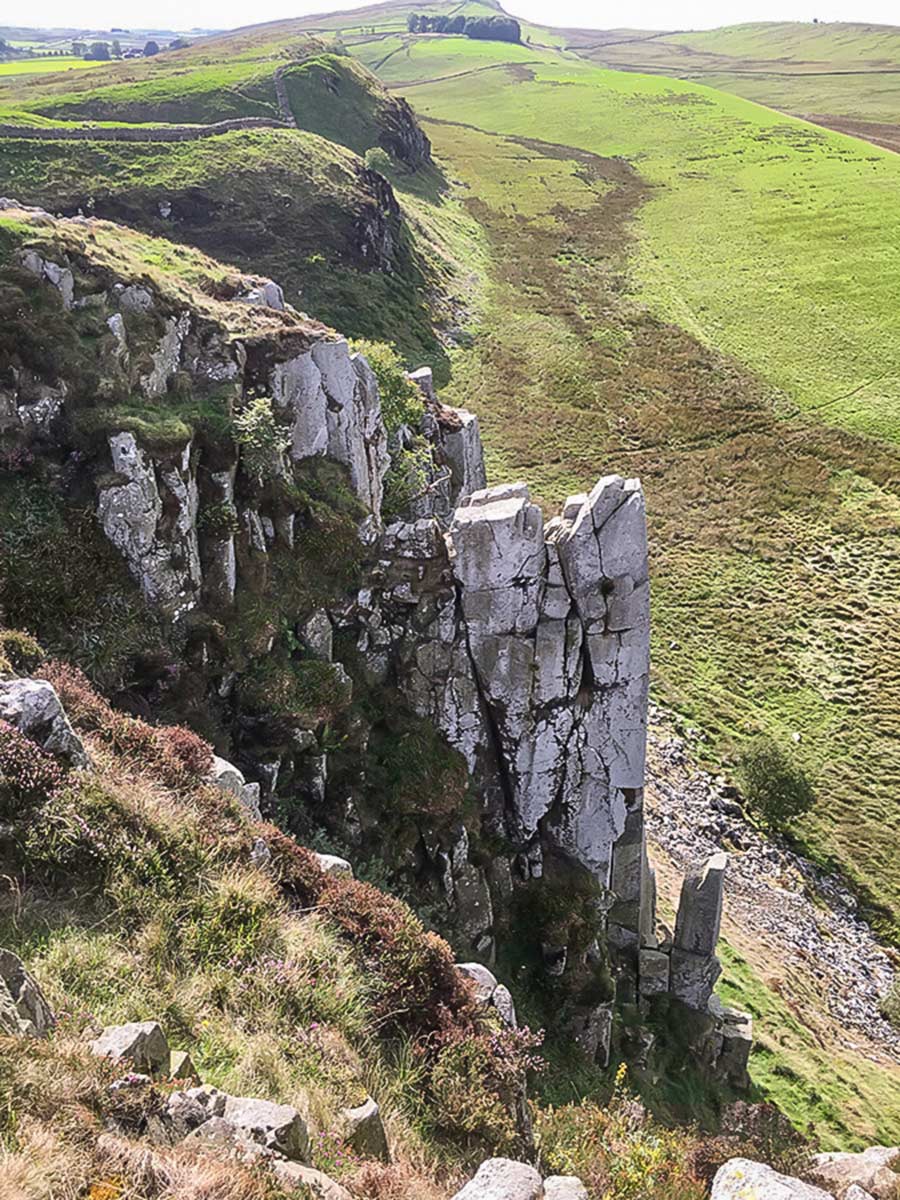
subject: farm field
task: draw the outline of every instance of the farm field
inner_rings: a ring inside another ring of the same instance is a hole
[[[467,207],[487,231],[492,263],[475,350],[457,352],[448,399],[476,408],[482,418],[493,478],[525,477],[548,506],[592,477],[617,468],[640,474],[648,490],[653,548],[656,692],[708,732],[711,761],[733,752],[745,736],[760,730],[791,746],[817,782],[820,802],[802,832],[815,854],[842,865],[895,926],[900,908],[900,872],[893,849],[898,823],[900,701],[898,441],[900,437],[900,343],[893,301],[898,279],[900,160],[890,153],[707,88],[661,77],[602,70],[569,59],[490,66],[463,45],[454,65],[452,39],[441,39],[446,79],[434,76],[438,50],[415,39],[386,69],[427,81],[403,85]]]
[[[691,79],[797,115],[821,114],[882,123],[900,123],[900,31],[899,27],[843,23],[772,22],[743,25],[690,33],[637,35],[596,43],[591,31],[572,32],[568,46],[597,64]]]
[[[16,59],[0,63],[0,78],[8,76],[20,76],[51,73],[52,72],[97,68],[110,65],[102,62],[90,61],[72,56],[61,56],[59,57],[45,57],[30,59]]]

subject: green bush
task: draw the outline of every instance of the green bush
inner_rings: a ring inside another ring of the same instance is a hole
[[[389,434],[394,433],[404,424],[416,429],[421,420],[424,410],[421,394],[415,384],[408,379],[403,362],[396,350],[387,343],[363,340],[353,342],[353,349],[365,357],[373,371],[378,382],[381,401],[382,418]]]
[[[894,979],[892,985],[887,994],[880,1002],[880,1010],[883,1017],[900,1030],[900,977]]]
[[[276,653],[261,660],[243,677],[239,685],[241,700],[253,711],[309,727],[331,720],[349,704],[352,693],[350,682],[340,674],[334,663],[311,660],[298,660]]]
[[[393,163],[388,153],[381,146],[375,146],[370,148],[366,151],[364,156],[366,167],[377,172],[388,179],[393,169]]]
[[[738,763],[738,773],[744,794],[751,808],[770,829],[783,829],[795,818],[809,811],[815,800],[815,794],[809,779],[790,754],[769,738],[759,737],[750,742],[741,754]]]
[[[408,450],[399,450],[393,455],[390,467],[385,477],[383,507],[383,512],[386,519],[402,516],[413,499],[422,494],[428,483],[430,469],[432,465],[432,456],[430,447],[424,438],[416,438],[412,448]]]
[[[19,630],[0,630],[0,664],[4,661],[15,671],[29,673],[36,669],[44,659],[44,652],[38,642],[31,635]]]
[[[255,478],[260,486],[278,477],[281,473],[281,456],[290,444],[289,433],[277,421],[269,398],[259,397],[250,401],[234,418],[234,432],[235,440],[241,448],[243,464],[248,474]]]

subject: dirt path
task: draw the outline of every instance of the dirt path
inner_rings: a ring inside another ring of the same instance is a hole
[[[850,135],[895,152],[900,153],[900,124],[872,122],[827,114],[793,114],[819,126]]]

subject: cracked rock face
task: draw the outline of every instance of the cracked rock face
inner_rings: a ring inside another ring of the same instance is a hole
[[[343,340],[335,342],[319,342],[309,351],[274,367],[269,378],[274,406],[289,417],[291,425],[291,455],[296,460],[326,455],[348,467],[351,484],[358,497],[375,516],[380,516],[384,477],[389,463],[386,434],[381,418],[381,404],[375,377],[364,357],[350,353],[347,343]]]
[[[504,832],[524,848],[534,841],[571,857],[605,886],[610,884],[614,846],[624,833],[629,809],[639,806],[643,774],[649,656],[649,604],[643,498],[637,483],[613,476],[600,481],[591,494],[568,501],[564,515],[546,526],[523,484],[475,492],[455,514],[443,546],[427,538],[425,529],[392,529],[392,543],[405,558],[420,549],[428,555],[417,574],[449,577],[430,625],[419,634],[404,667],[402,683],[415,708],[436,723],[486,785],[487,800]],[[538,874],[540,854],[527,870]]]
[[[179,463],[158,467],[129,432],[122,432],[109,437],[113,469],[121,480],[102,489],[98,498],[98,518],[105,534],[122,555],[148,601],[159,605],[172,615],[179,615],[195,605],[200,586],[201,574],[197,529],[198,496],[196,479],[190,468],[190,443],[184,447]]]

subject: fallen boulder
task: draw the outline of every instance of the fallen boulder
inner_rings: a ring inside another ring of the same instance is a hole
[[[841,1152],[821,1153],[814,1157],[810,1177],[818,1184],[840,1195],[853,1184],[869,1193],[876,1200],[891,1200],[900,1195],[900,1147],[873,1146],[860,1153]]]
[[[0,717],[42,748],[71,767],[85,769],[90,768],[90,760],[82,742],[72,727],[54,688],[46,681],[27,678],[17,678],[0,683]]]
[[[244,1139],[292,1160],[307,1160],[309,1156],[309,1138],[306,1122],[295,1108],[262,1099],[232,1096],[211,1086],[200,1086],[171,1094],[166,1106],[165,1121],[177,1137],[196,1133],[201,1140]],[[198,1132],[212,1120],[226,1122],[210,1126],[203,1135]],[[231,1135],[224,1125],[232,1127],[236,1132]]]
[[[36,981],[25,968],[21,959],[10,951],[0,948],[0,1033],[16,1036],[26,1036],[43,1037],[55,1026],[55,1019],[51,1009]]]
[[[584,1185],[579,1178],[572,1176],[555,1176],[547,1178],[544,1182],[544,1200],[588,1200],[588,1193]]]
[[[452,1200],[541,1200],[543,1193],[541,1177],[535,1169],[527,1164],[501,1158],[493,1158],[482,1163],[474,1177],[454,1196]]]
[[[359,1106],[342,1109],[338,1115],[338,1126],[344,1141],[362,1157],[379,1159],[383,1161],[389,1161],[388,1143],[378,1105],[370,1096]]]
[[[281,1160],[273,1160],[270,1164],[270,1170],[278,1182],[292,1188],[305,1188],[303,1195],[309,1194],[320,1200],[353,1200],[346,1189],[329,1177],[316,1169],[298,1163]]]
[[[815,1186],[794,1178],[779,1174],[767,1165],[743,1158],[735,1158],[725,1163],[718,1171],[714,1179],[709,1200],[833,1200],[828,1193]]]
[[[114,1062],[129,1061],[137,1070],[144,1070],[153,1075],[168,1073],[170,1058],[170,1051],[166,1037],[159,1023],[154,1020],[106,1027],[98,1038],[89,1044],[94,1055],[110,1058]]]
[[[337,877],[352,878],[354,874],[352,866],[349,861],[336,855],[314,852],[314,856],[319,866],[325,874]]]

